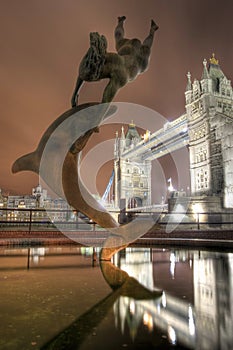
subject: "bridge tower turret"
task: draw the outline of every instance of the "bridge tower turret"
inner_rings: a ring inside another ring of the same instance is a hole
[[[120,199],[125,199],[126,205],[129,207],[133,207],[146,206],[151,204],[151,161],[142,160],[142,156],[131,157],[127,155],[127,152],[136,148],[141,141],[141,137],[134,123],[132,121],[128,126],[128,128],[126,135],[122,126],[120,139],[116,134],[114,155],[115,185],[114,191],[115,195],[115,207],[120,207]]]
[[[233,207],[233,171],[228,169],[230,165],[233,170],[233,160],[228,157],[229,147],[233,153],[233,94],[230,80],[228,80],[222,71],[217,60],[213,54],[208,67],[206,59],[203,62],[203,71],[201,81],[195,80],[191,85],[191,77],[188,73],[188,82],[185,94],[189,137],[190,164],[191,186],[191,192],[193,196],[217,196],[223,198],[225,207]]]

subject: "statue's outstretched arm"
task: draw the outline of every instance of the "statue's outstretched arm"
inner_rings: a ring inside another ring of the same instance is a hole
[[[117,52],[119,48],[119,44],[122,39],[124,39],[124,27],[123,25],[126,18],[125,16],[121,16],[123,17],[118,17],[118,23],[115,29],[114,36],[115,36],[116,46],[116,47]]]
[[[143,42],[143,45],[149,48],[150,50],[151,48],[153,43],[154,35],[155,31],[158,30],[159,27],[158,26],[154,21],[155,20],[151,20],[151,25],[150,29],[149,34],[145,39]]]

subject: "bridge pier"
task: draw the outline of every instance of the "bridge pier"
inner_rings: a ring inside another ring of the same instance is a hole
[[[199,230],[201,225],[205,225],[206,228],[224,228],[225,224],[229,229],[229,225],[232,221],[233,217],[233,213],[232,209],[228,209],[223,207],[223,198],[219,196],[195,196],[191,197],[172,197],[168,199],[168,214],[173,216],[175,222],[180,214],[186,214],[186,219],[192,220],[198,224],[198,228]]]

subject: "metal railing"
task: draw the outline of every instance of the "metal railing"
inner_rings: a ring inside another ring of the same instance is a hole
[[[86,231],[101,229],[97,224],[80,213],[70,209],[56,209],[18,208],[0,208],[0,229],[5,230],[21,228],[30,232],[41,230],[58,230],[75,231],[79,230]],[[191,212],[177,212],[169,213],[166,211],[159,212],[157,213],[153,211],[137,211],[135,208],[135,211],[120,211],[110,211],[118,220],[120,224],[126,224],[136,218],[146,219],[147,218],[151,218],[162,227],[170,225],[185,229],[195,229],[199,230],[204,229],[218,228],[233,229],[233,211],[219,212],[201,212],[197,213]]]
[[[0,208],[0,229],[12,229],[19,228],[27,230],[30,232],[32,231],[45,230],[52,230],[63,229],[69,231],[80,229],[89,230],[95,230],[96,225],[97,224],[90,220],[86,217],[74,210],[68,209],[51,209],[29,208]]]
[[[154,219],[155,223],[157,223],[163,227],[169,225],[174,227],[178,227],[182,229],[195,229],[199,230],[204,229],[220,228],[229,229],[233,229],[233,211],[211,212],[195,212],[191,211],[183,212],[174,212],[170,213],[165,210],[157,213],[154,211],[142,211],[132,210],[128,212],[121,212],[122,219],[118,221],[123,224],[133,220],[133,219],[137,217],[144,218],[149,217]]]

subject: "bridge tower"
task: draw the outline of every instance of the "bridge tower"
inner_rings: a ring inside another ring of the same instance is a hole
[[[192,196],[204,196],[220,198],[224,207],[229,208],[233,208],[233,103],[233,92],[231,83],[222,71],[218,61],[213,54],[208,65],[206,60],[203,61],[203,73],[200,81],[195,79],[192,84],[190,72],[187,75],[188,80],[185,94],[189,139],[190,163],[191,187]]]
[[[114,161],[115,181],[114,185],[115,201],[115,207],[120,207],[120,203],[123,198],[125,201],[126,207],[130,208],[151,205],[151,160],[147,161],[142,159],[142,156],[134,156],[129,158],[124,155],[129,149],[133,149],[142,140],[134,123],[132,122],[128,125],[128,129],[125,135],[124,127],[122,127],[120,138],[117,132],[116,134],[114,152]]]

